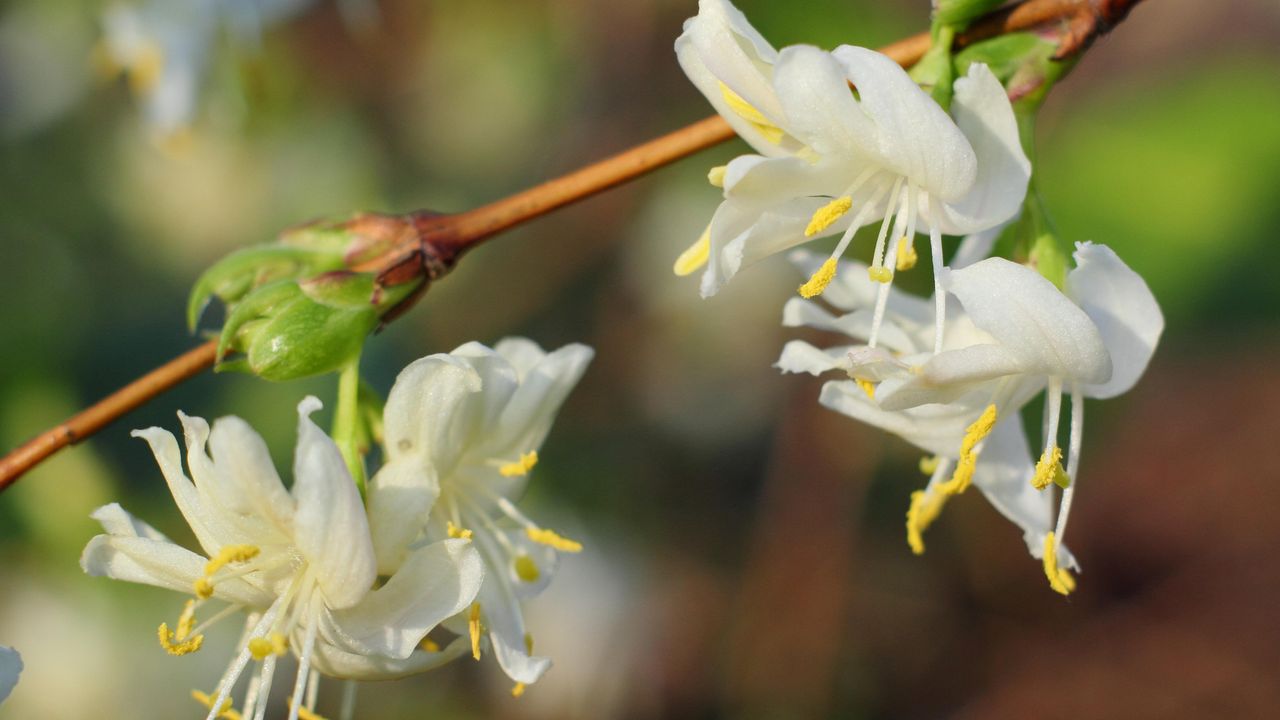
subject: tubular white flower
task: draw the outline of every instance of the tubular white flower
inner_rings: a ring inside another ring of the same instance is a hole
[[[1046,557],[1046,571],[1055,590],[1069,592],[1074,582],[1061,568],[1076,566],[1061,544],[1075,488],[1083,429],[1083,397],[1110,398],[1130,388],[1145,370],[1163,327],[1163,317],[1146,284],[1107,247],[1080,242],[1074,255],[1077,267],[1068,274],[1064,294],[1032,269],[995,257],[943,274],[943,285],[960,301],[961,309],[953,312],[939,353],[924,353],[920,299],[891,294],[883,306],[885,348],[856,345],[823,351],[795,340],[787,344],[777,365],[785,371],[819,373],[838,368],[846,371],[855,382],[828,383],[823,392],[823,404],[900,435],[924,449],[956,463],[955,477],[941,486],[936,474],[925,494],[913,500],[913,510],[941,509],[924,503],[939,498],[932,489],[961,491],[969,482],[1005,486],[974,474],[986,452],[984,439],[1046,387],[1045,448],[1027,477],[1038,492],[1057,482],[1065,488],[1053,528],[1031,522],[1022,492],[1011,488],[987,494],[1013,520],[1004,508],[1023,507],[1018,523],[1027,533],[1033,556]],[[842,274],[826,299],[847,313],[837,318],[812,302],[793,298],[784,310],[784,323],[842,331],[861,341],[868,337],[868,306],[872,290],[854,266]],[[1064,469],[1058,439],[1063,390],[1070,392],[1072,409]],[[819,261],[810,253],[795,253],[794,259],[805,271]],[[1000,459],[1006,468],[1017,452]],[[960,438],[960,451],[947,450]],[[966,446],[973,461],[965,464]]]
[[[396,519],[375,528],[374,543],[379,567],[384,573],[400,565],[405,548],[451,536],[472,539],[487,569],[476,603],[448,625],[472,640],[472,653],[478,660],[485,635],[501,667],[517,684],[517,691],[536,681],[551,664],[547,658],[534,656],[519,603],[543,589],[553,573],[559,551],[577,552],[581,546],[533,523],[513,503],[522,494],[541,445],[561,404],[583,373],[593,354],[590,348],[574,344],[547,354],[528,339],[516,338],[503,340],[493,349],[471,342],[448,354],[431,355],[412,364],[401,373],[388,397],[384,414],[387,462],[370,482],[369,499],[371,510]]]
[[[4,702],[17,684],[23,665],[20,654],[11,647],[0,646],[0,703]]]
[[[975,64],[957,82],[950,116],[890,58],[865,48],[842,46],[830,53],[811,46],[793,46],[776,53],[728,2],[704,0],[698,16],[689,21],[676,47],[686,73],[723,116],[761,154],[738,157],[715,177],[722,180],[725,198],[703,237],[677,263],[677,272],[684,275],[706,262],[701,289],[704,297],[713,295],[741,269],[760,259],[818,237],[842,233],[835,251],[800,289],[805,297],[817,296],[829,285],[856,229],[871,222],[882,222],[869,276],[887,286],[897,270],[914,266],[916,254],[912,244],[916,231],[928,233],[935,268],[943,268],[941,235],[975,233],[997,226],[1015,215],[1026,192],[1031,166],[1021,148],[1015,119],[1004,88],[985,65]],[[935,351],[941,342],[945,293],[935,292]],[[875,326],[869,344],[879,343]]]
[[[422,651],[418,646],[433,627],[473,602],[484,574],[477,552],[461,539],[416,547],[382,585],[374,589],[377,572],[369,522],[358,493],[334,442],[308,418],[321,404],[310,396],[299,404],[299,432],[292,492],[285,490],[260,436],[238,417],[221,418],[211,429],[203,419],[179,414],[186,434],[188,479],[173,435],[157,427],[133,432],[149,442],[176,502],[204,551],[201,555],[177,545],[114,503],[93,512],[106,532],[91,539],[80,561],[86,573],[192,593],[173,631],[163,623],[158,634],[165,649],[176,656],[200,649],[205,628],[236,612],[247,612],[245,634],[212,699],[205,695],[211,719],[229,705],[229,693],[251,659],[263,662],[259,676],[252,682],[243,715],[263,718],[277,657],[292,648],[300,662],[289,717],[298,718],[312,668],[330,675],[354,679],[381,679],[426,669],[459,654]],[[227,603],[206,622],[198,623],[195,616],[213,599]]]

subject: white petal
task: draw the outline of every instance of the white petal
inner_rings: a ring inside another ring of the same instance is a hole
[[[516,372],[518,381],[523,382],[525,378],[547,358],[548,353],[541,348],[535,341],[522,337],[505,337],[494,344],[493,351],[506,360]]]
[[[541,446],[562,404],[581,377],[594,354],[592,348],[579,344],[570,344],[546,355],[538,364],[523,375],[519,386],[510,396],[495,423],[485,429],[478,453],[485,456],[514,458]]]
[[[1144,372],[1162,333],[1164,320],[1156,299],[1143,279],[1120,260],[1109,247],[1090,243],[1079,243],[1074,256],[1078,266],[1067,275],[1067,291],[1096,325],[1109,352],[1113,368],[1111,379],[1105,383],[1085,386],[1085,395],[1096,398],[1109,398],[1124,393],[1134,385]]]
[[[809,327],[830,332],[838,332],[862,342],[869,341],[874,322],[874,312],[865,308],[836,317],[814,302],[793,296],[784,306],[783,325],[787,327]],[[891,317],[888,321],[882,323],[879,338],[879,345],[897,352],[912,353],[919,351],[916,341],[894,322],[895,318]]]
[[[470,653],[470,640],[463,635],[438,652],[418,650],[404,660],[382,656],[348,652],[322,640],[317,642],[312,659],[314,668],[331,677],[355,680],[393,680],[437,668]]]
[[[963,269],[943,272],[941,280],[944,288],[956,295],[976,326],[988,332],[1023,364],[1023,372],[1076,380],[1085,383],[1104,383],[1111,377],[1111,361],[1099,331],[1087,314],[1051,283],[1034,270],[1001,258],[990,258]]]
[[[383,465],[370,481],[368,489],[368,514],[379,574],[392,574],[400,565],[409,551],[409,547],[421,534],[440,492],[438,476],[433,465],[417,452],[397,456]]]
[[[774,85],[786,117],[787,126],[797,137],[823,156],[830,155],[839,156],[847,162],[870,161],[874,164],[885,164],[888,159],[882,154],[875,124],[859,106],[849,87],[845,69],[831,54],[813,46],[797,45],[782,50],[775,68]]]
[[[155,586],[186,594],[192,593],[195,581],[203,576],[206,558],[170,542],[141,537],[98,535],[91,539],[81,556],[81,567],[87,574]],[[215,598],[259,608],[265,608],[274,598],[240,579],[233,578],[217,582],[214,587]]]
[[[98,521],[108,535],[139,537],[160,541],[169,542],[168,538],[145,522],[133,516],[117,503],[111,503],[95,509],[89,516]]]
[[[176,440],[172,434],[158,427],[131,431],[131,435],[146,440],[150,446],[177,506],[201,546],[209,556],[215,554],[222,545],[232,541],[233,531],[206,507],[191,480],[183,473],[180,454]]]
[[[765,257],[791,248],[808,241],[803,232],[816,210],[828,201],[821,198],[797,198],[766,210],[728,200],[721,204],[713,217],[710,230],[710,253],[707,268],[702,277],[701,293],[704,298],[712,296],[742,269]]]
[[[978,161],[970,142],[943,109],[917,85],[898,64],[883,54],[862,47],[842,46],[831,53],[844,68],[847,78],[858,88],[860,117],[873,124],[876,153],[881,163],[927,191],[932,199],[955,200],[969,192],[978,176]]]
[[[857,177],[857,168],[829,161],[810,162],[796,157],[766,158],[758,155],[744,155],[733,159],[726,167],[724,186],[725,197],[739,202],[755,204],[766,207],[782,204],[796,198],[822,196],[823,202],[844,192]],[[847,212],[841,219],[824,230],[823,236],[845,231],[853,215]]]
[[[929,453],[946,457],[956,457],[965,430],[976,416],[971,410],[959,406],[943,405],[931,405],[904,411],[890,412],[880,408],[853,381],[831,381],[823,386],[819,402],[824,406],[853,418],[901,437]]]
[[[445,354],[436,354],[417,360],[401,371],[388,396],[384,411],[385,438],[388,456],[394,458],[401,454],[417,452],[439,464],[451,464],[455,462],[469,431],[457,418],[470,396],[480,392],[482,385],[480,374],[464,359]]]
[[[896,410],[934,403],[951,403],[991,382],[1022,373],[1025,367],[1023,362],[1001,345],[981,344],[954,350],[948,350],[930,358],[912,374],[889,379],[877,388],[877,403],[886,410]]]
[[[0,646],[0,704],[8,697],[17,683],[24,666],[19,653],[11,647]]]
[[[770,141],[751,123],[744,119],[727,104],[721,88],[721,82],[776,125],[781,125],[784,117],[770,82],[776,51],[747,21],[737,9],[723,0],[702,0],[698,15],[686,21],[682,35],[676,40],[675,47],[678,61],[688,77],[740,136],[759,152],[768,155],[786,155],[799,149],[799,144],[787,136],[779,145]]]
[[[804,341],[793,340],[786,343],[778,360],[774,366],[785,373],[806,373],[817,376],[828,371],[847,368],[847,347],[840,347],[823,350],[815,347]]]
[[[400,569],[381,587],[371,592],[354,607],[332,612],[333,622],[348,646],[344,649],[399,659],[408,658],[428,632],[445,619],[470,606],[479,591],[485,573],[479,554],[469,541],[456,539],[442,541],[420,548],[409,554]]]
[[[352,606],[367,594],[376,576],[375,559],[365,510],[354,482],[338,449],[332,440],[310,420],[309,415],[320,407],[320,402],[310,395],[298,405],[299,424],[298,439],[294,462],[294,485],[292,493],[296,503],[294,538],[297,548],[315,570],[317,582],[330,608],[340,609]]]
[[[976,153],[978,173],[970,189],[961,197],[947,198],[939,195],[936,209],[931,207],[927,220],[945,234],[966,234],[988,229],[1005,222],[1017,214],[1026,194],[1031,168],[1020,142],[1016,119],[1004,88],[984,64],[971,64],[966,76],[956,80],[952,112],[956,123]]]
[[[264,520],[286,535],[291,534],[294,509],[294,502],[282,482],[262,437],[240,418],[233,416],[216,419],[209,437],[209,446],[218,469],[234,487],[237,498],[237,509]]]
[[[486,566],[485,577],[477,599],[481,604],[484,622],[488,629],[495,656],[503,670],[512,680],[529,684],[536,682],[552,663],[548,658],[529,655],[525,643],[526,631],[519,596],[512,578],[506,553],[486,533],[477,533],[475,539]]]
[[[846,358],[848,374],[852,378],[875,382],[881,382],[906,376],[910,373],[912,366],[896,357],[891,353],[880,347],[857,346],[849,350]]]

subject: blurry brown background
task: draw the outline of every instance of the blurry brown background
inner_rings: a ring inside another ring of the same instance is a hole
[[[779,326],[781,305],[800,280],[781,259],[752,268],[711,301],[697,299],[696,279],[671,276],[671,260],[699,234],[718,199],[704,172],[746,149],[736,141],[521,229],[475,252],[415,310],[370,343],[365,368],[384,392],[407,361],[463,343],[522,333],[547,346],[582,340],[599,355],[551,434],[527,501],[532,513],[588,544],[527,615],[555,669],[517,701],[494,663],[462,661],[429,675],[361,689],[359,716],[455,718],[1130,718],[1280,717],[1280,527],[1276,437],[1280,430],[1280,375],[1276,375],[1280,200],[1280,12],[1271,0],[1150,0],[1093,50],[1047,104],[1040,127],[1039,182],[1065,238],[1108,243],[1149,280],[1169,319],[1162,345],[1143,383],[1120,400],[1091,404],[1071,543],[1085,570],[1069,600],[1052,593],[1016,531],[973,492],[951,505],[927,535],[928,553],[912,557],[902,531],[909,493],[924,483],[910,447],[817,406],[818,380],[780,375],[770,367],[790,333]],[[670,47],[693,0],[379,2],[380,24],[356,33],[328,1],[265,33],[260,51],[218,47],[186,150],[159,152],[122,83],[94,79],[87,67],[101,3],[13,0],[0,10],[0,436],[7,448],[192,344],[181,323],[186,291],[202,266],[301,219],[353,210],[466,209],[705,116],[710,109],[680,73]],[[181,609],[177,595],[82,576],[75,559],[93,531],[89,510],[115,498],[174,537],[189,537],[134,426],[176,427],[175,412],[242,415],[262,431],[284,469],[293,445],[293,404],[308,391],[332,399],[332,378],[279,385],[208,373],[33,472],[0,500],[0,641],[22,651],[28,668],[0,718],[197,717],[184,688],[211,686],[228,657],[231,631],[191,658],[169,659],[155,646],[154,627]],[[927,3],[743,2],[740,6],[773,43],[882,44],[926,26]],[[336,708],[337,683],[322,686],[322,708]]]

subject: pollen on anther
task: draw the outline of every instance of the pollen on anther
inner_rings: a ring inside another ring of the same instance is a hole
[[[529,583],[536,582],[540,577],[540,571],[535,561],[529,556],[525,554],[521,554],[515,558],[513,564],[516,575],[524,582]]]
[[[841,196],[824,205],[815,211],[804,231],[805,237],[811,237],[828,228],[852,208],[852,198],[848,196]]]
[[[682,277],[691,274],[707,263],[710,256],[710,225],[691,246],[681,253],[674,264],[673,270],[676,275]]]
[[[468,621],[468,628],[470,639],[473,658],[478,661],[481,657],[481,650],[480,646],[481,634],[481,625],[480,616],[481,608],[480,603],[473,603],[469,610]]]
[[[447,521],[446,531],[449,538],[454,539],[463,539],[468,540],[473,537],[473,531],[456,525],[451,521]]]
[[[1046,536],[1044,544],[1043,563],[1046,576],[1053,590],[1065,596],[1076,589],[1075,579],[1067,569],[1058,566],[1057,555],[1057,546],[1055,533],[1049,532]]]
[[[233,708],[231,699],[229,697],[224,699],[216,716],[221,720],[242,720],[241,714]],[[191,697],[207,709],[213,709],[214,698],[201,691],[193,689],[191,692]]]
[[[552,530],[532,527],[526,529],[526,536],[534,542],[552,547],[557,550],[564,552],[576,553],[582,551],[583,545],[576,541],[561,536]]]
[[[526,475],[531,471],[538,461],[538,455],[536,451],[530,451],[523,454],[518,461],[513,462],[502,465],[499,469],[499,473],[505,477],[516,477]]]
[[[1035,472],[1031,482],[1037,490],[1042,490],[1055,480],[1060,470],[1060,463],[1062,454],[1061,449],[1056,445],[1046,448],[1036,465]]]
[[[978,419],[968,426],[960,448],[959,458],[952,479],[939,485],[938,489],[947,494],[958,494],[967,489],[972,480],[978,458],[978,446],[991,432],[997,420],[997,407],[993,404],[987,407]]]
[[[806,299],[810,299],[819,295],[823,292],[834,278],[837,272],[838,264],[835,258],[828,258],[818,270],[811,276],[809,280],[798,288],[799,294]]]
[[[892,272],[885,266],[876,265],[868,268],[868,276],[872,281],[884,284],[891,282],[893,277]]]
[[[171,655],[180,656],[198,651],[203,643],[204,635],[197,635],[178,642],[165,623],[161,623],[158,629],[158,638],[163,649]]]
[[[710,169],[708,173],[708,181],[712,186],[723,188],[727,170],[727,166],[721,164]]]
[[[896,261],[896,270],[901,271],[909,270],[915,267],[918,261],[918,255],[914,248],[911,238],[905,237],[900,238],[897,246]]]

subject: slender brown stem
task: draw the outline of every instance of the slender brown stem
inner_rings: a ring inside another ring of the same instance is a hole
[[[422,229],[435,234],[455,255],[502,231],[641,176],[677,160],[730,139],[735,134],[723,119],[715,115],[550,181],[470,211],[424,219]],[[216,345],[212,340],[168,362],[55,427],[30,440],[0,460],[0,492],[10,486],[18,477],[62,448],[83,440],[114,420],[166,390],[213,365]],[[1060,42],[1059,57],[1075,53],[1120,21],[1139,0],[1026,0],[977,21],[955,41],[961,46],[1001,34],[1058,24]],[[879,50],[905,67],[915,64],[930,47],[929,33],[920,33],[883,47]]]
[[[157,395],[202,372],[213,364],[217,343],[211,340],[179,356],[132,382],[90,407],[20,446],[0,460],[0,491],[5,489],[24,473],[67,445],[74,444],[95,433],[122,415],[144,404]]]

